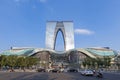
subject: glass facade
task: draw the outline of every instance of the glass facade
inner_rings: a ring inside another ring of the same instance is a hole
[[[26,56],[32,53],[33,53],[34,49],[24,49],[22,50],[11,50],[5,51],[2,53],[0,54],[5,55],[25,55]]]
[[[74,49],[74,37],[73,22],[71,21],[59,21],[61,22],[57,21],[48,21],[46,27],[47,25],[46,30],[46,48],[49,49],[53,49],[54,50],[55,49],[55,45],[57,34],[59,30],[62,32],[64,41],[64,47],[65,49],[63,50],[67,50],[65,51],[72,49]]]
[[[113,56],[117,55],[117,52],[114,51],[109,49],[102,49],[104,50],[100,49],[102,50],[97,49],[87,48],[88,49],[84,49],[93,54],[94,54],[102,56]]]

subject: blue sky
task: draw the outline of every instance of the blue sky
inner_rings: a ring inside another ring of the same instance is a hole
[[[115,50],[120,50],[120,4],[120,0],[0,0],[0,52],[4,50],[8,49],[12,46],[17,47],[30,47],[45,48],[45,39],[46,21],[55,20],[59,21],[66,20],[70,20],[74,21],[75,43],[75,48],[97,47],[104,47],[108,46]],[[62,50],[63,48],[63,43],[61,33],[58,34],[57,43],[56,41],[57,46],[56,49]]]

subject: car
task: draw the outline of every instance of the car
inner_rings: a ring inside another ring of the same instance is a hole
[[[46,70],[42,68],[38,68],[37,71],[38,72],[46,72]]]
[[[52,72],[55,73],[59,72],[59,70],[57,69],[53,69]]]
[[[52,69],[47,69],[47,72],[58,73],[60,73],[60,69],[56,68],[50,68]]]
[[[81,75],[89,76],[93,76],[94,75],[93,71],[89,69],[84,69],[86,70],[81,71]]]
[[[73,68],[72,68],[67,71],[68,72],[78,72],[78,70]]]

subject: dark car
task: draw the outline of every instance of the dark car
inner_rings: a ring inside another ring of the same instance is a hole
[[[53,69],[52,71],[53,73],[57,73],[59,71],[57,69]]]
[[[61,71],[58,69],[54,69],[50,71],[54,73],[59,73]]]
[[[78,70],[73,68],[72,68],[67,71],[69,72],[78,72]]]
[[[46,70],[42,68],[38,68],[37,71],[38,72],[46,72]]]

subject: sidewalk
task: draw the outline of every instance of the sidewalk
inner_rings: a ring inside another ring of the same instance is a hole
[[[33,70],[25,69],[25,71],[19,69],[15,69],[14,72],[36,72],[36,70]],[[10,70],[0,70],[0,72],[10,72]]]
[[[103,71],[105,72],[101,72],[104,73],[115,74],[119,74],[120,76],[120,71]]]

